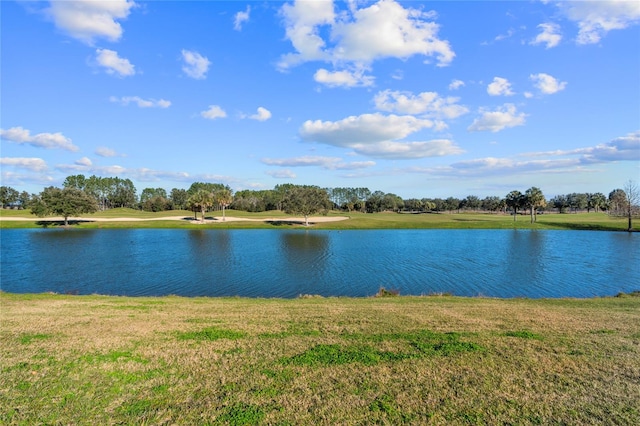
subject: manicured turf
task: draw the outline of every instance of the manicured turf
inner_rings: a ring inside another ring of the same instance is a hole
[[[349,216],[348,220],[313,224],[312,229],[330,229],[334,230],[347,229],[553,229],[627,231],[627,222],[625,218],[609,216],[605,213],[596,213],[562,214],[550,213],[538,215],[537,222],[532,224],[528,215],[519,215],[515,222],[512,215],[480,213],[407,214],[389,213],[364,214],[351,212],[350,213],[331,211],[328,216]],[[70,224],[75,228],[199,228],[246,229],[250,228],[271,229],[298,228],[302,224],[275,221],[265,222],[261,221],[225,222],[220,221],[203,224],[192,222],[193,212],[187,211],[143,212],[131,209],[114,209],[82,217],[84,221]],[[61,226],[62,222],[48,222],[31,215],[27,211],[0,210],[0,218],[20,216],[33,219],[27,222],[0,220],[0,228],[24,228]],[[279,211],[273,211],[258,213],[249,213],[241,211],[227,210],[225,215],[237,217],[261,220],[268,218],[280,218],[284,220],[291,216]],[[126,218],[147,219],[162,218],[168,216],[183,216],[185,220],[149,220],[124,222],[116,221],[104,222],[92,221],[93,218]],[[207,213],[208,218],[223,216],[221,211]]]
[[[325,298],[309,297],[299,299],[137,298],[100,296],[24,295],[0,293],[0,360],[0,424],[329,424],[640,424],[640,297],[628,295],[612,298],[535,300],[440,297]]]

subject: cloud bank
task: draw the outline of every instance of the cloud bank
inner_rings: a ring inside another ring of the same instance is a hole
[[[18,126],[19,127],[13,127],[7,130],[0,129],[0,138],[20,144],[27,144],[38,148],[57,149],[61,149],[71,151],[78,151],[80,148],[73,144],[71,139],[59,132],[55,133],[39,133],[32,136],[29,130]]]

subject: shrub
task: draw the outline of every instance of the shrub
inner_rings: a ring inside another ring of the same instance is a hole
[[[399,290],[393,289],[387,289],[384,287],[380,287],[380,288],[378,292],[375,296],[376,297],[394,297],[399,295]]]

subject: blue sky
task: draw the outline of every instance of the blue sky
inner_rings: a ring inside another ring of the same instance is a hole
[[[115,0],[107,1],[1,1],[1,91],[0,120],[2,184],[35,193],[50,185],[60,186],[68,174],[130,177],[140,193],[145,187],[186,188],[194,181],[221,182],[235,189],[270,189],[281,183],[310,184],[326,187],[365,187],[408,197],[489,196],[539,186],[548,197],[571,192],[609,192],[631,179],[640,180],[640,2],[632,1],[352,1],[348,2],[310,1],[289,2],[201,1],[184,2]]]

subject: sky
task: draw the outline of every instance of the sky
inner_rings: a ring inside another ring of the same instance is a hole
[[[194,182],[224,183],[235,191],[269,189],[285,183],[326,187],[365,187],[409,198],[492,196],[538,186],[547,197],[574,192],[608,192],[631,180],[640,181],[640,1],[333,1],[315,0],[293,1],[4,1],[0,1],[0,161],[2,185],[35,193],[48,186],[61,186],[67,175],[131,178],[140,194],[144,188],[187,188]]]

